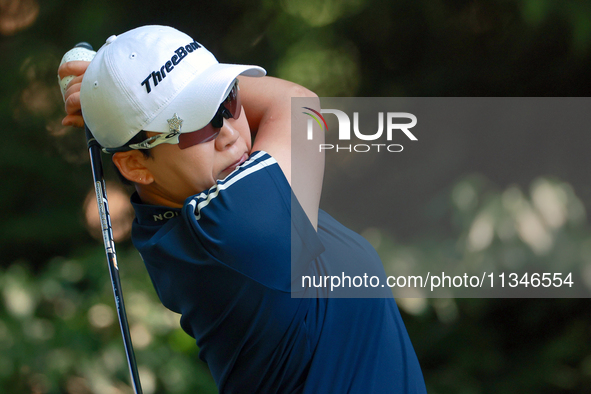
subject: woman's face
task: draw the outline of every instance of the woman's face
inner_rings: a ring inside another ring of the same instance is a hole
[[[161,144],[151,149],[151,158],[145,160],[145,166],[150,172],[154,181],[147,184],[137,185],[140,196],[145,202],[178,207],[182,206],[186,198],[199,193],[212,187],[217,181],[225,178],[240,164],[247,159],[251,149],[251,135],[244,109],[243,108],[238,119],[224,119],[224,124],[218,135],[214,140],[181,149],[178,144]]]

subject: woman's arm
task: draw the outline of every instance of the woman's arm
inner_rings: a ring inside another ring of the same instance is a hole
[[[283,80],[271,77],[256,78],[244,77],[239,77],[242,102],[250,127],[255,137],[253,151],[264,150],[275,158],[290,183],[295,194],[314,227],[317,227],[318,210],[322,186],[324,170],[324,155],[318,148],[324,141],[324,136],[319,128],[314,129],[314,140],[307,140],[307,116],[300,111],[293,114],[293,130],[292,125],[291,102],[292,97],[305,97],[310,98],[312,108],[320,112],[319,101],[317,95],[302,86]]]

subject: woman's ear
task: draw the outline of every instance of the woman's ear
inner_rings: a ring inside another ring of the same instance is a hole
[[[112,160],[113,162],[123,176],[130,181],[137,184],[148,185],[154,181],[153,175],[151,173],[145,166],[145,161],[150,159],[137,150],[131,150],[129,151],[113,153]]]

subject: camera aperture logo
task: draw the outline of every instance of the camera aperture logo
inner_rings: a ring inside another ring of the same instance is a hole
[[[376,143],[346,144],[319,144],[319,152],[333,150],[336,152],[367,152],[371,151],[382,152],[402,152],[403,146],[397,143],[391,143],[396,132],[400,131],[412,141],[418,141],[416,137],[409,129],[413,128],[417,123],[417,119],[415,115],[405,112],[378,112],[378,130],[372,134],[364,134],[360,131],[359,122],[359,112],[353,112],[353,133],[356,138],[363,141],[376,141]],[[345,112],[335,109],[323,109],[319,112],[309,107],[301,107],[311,112],[302,112],[311,117],[307,123],[307,140],[313,140],[313,120],[327,133],[328,129],[327,123],[322,114],[332,114],[337,117],[338,125],[338,137],[339,141],[351,141],[351,122],[349,117]],[[384,133],[384,127],[386,130],[386,141],[389,143],[377,143]],[[405,119],[411,121],[407,123],[398,123]]]

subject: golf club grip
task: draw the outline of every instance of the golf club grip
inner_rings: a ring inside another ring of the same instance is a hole
[[[123,340],[133,389],[136,394],[142,394],[142,390],[136,363],[122,292],[112,230],[102,163],[101,154],[101,147],[85,124],[85,132],[90,158],[98,209],[101,224],[101,228],[113,291]],[[96,53],[88,43],[79,43],[71,50],[66,53],[62,59],[61,64],[71,61],[80,60],[91,61]],[[63,96],[65,93],[67,85],[75,76],[67,76],[62,79],[58,78]]]
[[[91,61],[97,53],[93,50],[91,45],[85,42],[79,42],[75,47],[64,54],[60,63],[60,66],[65,63],[72,61]],[[70,75],[60,79],[58,75],[58,81],[62,95],[64,98],[67,86],[74,76]]]

